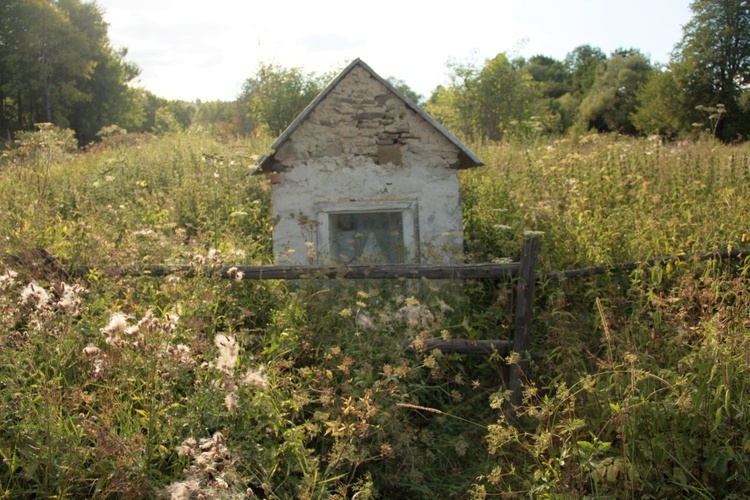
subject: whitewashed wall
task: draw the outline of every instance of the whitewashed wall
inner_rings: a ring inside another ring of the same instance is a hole
[[[462,212],[457,174],[458,148],[364,69],[355,66],[293,132],[274,155],[277,172],[271,175],[274,219],[274,252],[278,263],[324,263],[329,256],[328,233],[326,210],[350,210],[407,207],[414,224],[412,259],[425,263],[442,263],[461,260],[462,244]],[[403,228],[406,234],[412,228]]]

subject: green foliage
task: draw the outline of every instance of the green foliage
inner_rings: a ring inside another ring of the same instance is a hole
[[[682,40],[675,48],[672,64],[681,87],[689,99],[690,108],[700,105],[713,107],[722,103],[727,109],[726,121],[715,131],[716,137],[726,140],[745,138],[750,134],[750,115],[740,107],[742,95],[750,80],[750,4],[745,0],[697,0],[692,3],[693,18],[684,27]]]
[[[750,304],[734,294],[746,286],[747,261],[735,268],[717,263],[675,270],[667,275],[640,271],[633,274],[627,296],[606,304],[596,298],[597,310],[572,314],[570,322],[587,321],[586,316],[599,316],[589,335],[575,337],[584,347],[575,347],[562,336],[550,342],[546,362],[563,366],[586,365],[585,373],[558,372],[554,378],[538,382],[525,390],[524,425],[519,430],[509,426],[503,418],[489,428],[489,451],[498,458],[496,468],[481,480],[484,492],[526,492],[537,495],[588,495],[643,498],[658,497],[742,498],[748,494],[747,465],[748,442],[746,415],[742,402],[749,390],[743,373],[747,368],[747,325],[741,325]],[[498,409],[507,404],[501,392],[493,399]],[[563,295],[576,294],[573,287],[562,286]]]
[[[689,133],[692,124],[691,120],[693,111],[688,108],[680,91],[678,83],[673,72],[667,69],[653,71],[637,92],[637,109],[631,117],[633,124],[637,130],[646,135],[660,135],[673,138],[681,134]]]
[[[6,239],[3,254],[20,253],[29,248],[45,248],[59,257],[98,266],[118,261],[148,263],[183,258],[212,246],[225,252],[244,251],[243,261],[258,263],[268,258],[270,240],[270,204],[268,188],[259,177],[243,177],[255,156],[267,148],[269,140],[265,138],[222,144],[204,135],[174,135],[161,139],[121,133],[103,134],[104,143],[81,155],[62,154],[59,137],[45,129],[25,140],[23,146],[4,155],[0,190],[5,208],[16,207],[0,223],[0,230]]]
[[[146,497],[175,496],[295,498],[480,498],[491,495],[567,497],[741,497],[750,494],[747,369],[748,263],[692,262],[640,268],[629,274],[540,282],[534,310],[531,379],[514,428],[504,418],[510,399],[503,385],[508,367],[498,354],[485,357],[422,351],[425,338],[509,338],[513,291],[504,284],[306,280],[300,282],[220,280],[212,272],[221,265],[269,263],[271,222],[267,178],[243,175],[254,156],[266,150],[271,138],[214,140],[193,126],[186,133],[144,137],[111,126],[101,131],[102,142],[82,153],[71,147],[71,132],[47,125],[20,138],[19,147],[1,156],[0,280],[0,489],[8,497]],[[593,135],[531,146],[486,142],[471,146],[489,166],[460,173],[469,259],[483,261],[516,258],[526,230],[544,231],[540,272],[713,250],[750,242],[747,221],[750,157],[747,145],[724,146],[713,142],[669,143]],[[166,278],[117,276],[112,266],[142,263],[194,264],[195,278],[179,273]],[[68,271],[90,264],[86,276],[72,277]]]
[[[596,75],[607,60],[606,55],[598,48],[593,47],[589,45],[578,46],[566,56],[565,62],[570,76],[572,91],[576,96],[582,99],[592,87],[596,79]]]
[[[424,96],[423,96],[415,91],[404,81],[400,79],[394,77],[390,77],[386,80],[392,85],[399,91],[415,103],[421,106],[424,102]]]
[[[502,52],[494,58],[487,60],[482,68],[478,68],[468,63],[451,63],[451,84],[436,91],[427,103],[426,110],[452,130],[467,138],[498,140],[521,129],[523,125],[531,116],[530,107],[534,91],[531,79],[521,74]]]
[[[526,149],[513,144],[477,146],[474,151],[491,167],[463,171],[460,178],[464,203],[465,235],[473,259],[479,262],[516,255],[508,248],[516,248],[525,230],[544,231],[543,243],[546,250],[540,258],[548,270],[578,268],[617,262],[642,261],[653,256],[712,251],[739,240],[748,225],[742,209],[736,209],[748,195],[747,146],[728,147],[718,156],[712,143],[680,144],[662,144],[657,141],[615,139],[609,136],[589,135],[576,142],[565,138],[540,147]]]
[[[239,99],[246,110],[247,115],[256,123],[265,125],[272,136],[279,135],[316,96],[323,88],[325,81],[325,76],[319,77],[313,73],[307,74],[298,68],[285,68],[275,64],[261,63],[258,67],[254,75],[245,81]]]
[[[634,134],[636,130],[631,120],[631,114],[636,110],[637,104],[636,96],[640,87],[647,79],[652,69],[648,59],[635,50],[630,53],[616,54],[606,62],[603,68],[597,74],[591,89],[581,103],[579,119],[589,127],[606,132],[617,132],[629,134]]]
[[[134,95],[125,84],[138,75],[137,66],[124,62],[125,52],[112,50],[107,35],[107,29],[98,6],[94,3],[83,3],[78,0],[59,1],[11,0],[2,3],[0,9],[0,71],[0,100],[3,104],[0,116],[0,129],[5,137],[11,137],[16,130],[30,130],[37,122],[49,122],[75,131],[80,144],[86,144],[95,138],[96,133],[100,128],[117,123],[130,126],[138,119],[133,116]]]
[[[211,101],[201,103],[196,112],[192,120],[192,125],[198,127],[209,130],[213,136],[227,138],[238,136],[245,136],[253,129],[243,116],[240,102]]]

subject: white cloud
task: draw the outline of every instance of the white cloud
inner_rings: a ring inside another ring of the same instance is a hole
[[[289,0],[275,3],[234,0],[98,0],[110,25],[110,38],[114,46],[129,48],[128,60],[142,67],[141,84],[158,95],[172,99],[233,100],[240,91],[242,82],[251,75],[259,62],[276,62],[288,67],[297,66],[320,73],[339,68],[359,56],[383,77],[396,76],[427,97],[437,85],[446,80],[446,62],[451,58],[463,60],[474,55],[478,61],[515,48],[524,57],[540,53],[561,59],[578,45],[587,43],[609,52],[620,46],[640,48],[658,61],[666,61],[666,54],[681,36],[680,26],[689,20],[688,0],[632,0],[627,3],[599,0],[524,0],[465,0],[459,4],[417,0],[388,3],[362,3],[351,0]]]

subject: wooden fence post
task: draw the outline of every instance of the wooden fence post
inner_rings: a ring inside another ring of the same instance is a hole
[[[517,406],[521,404],[522,398],[522,386],[527,379],[529,364],[527,352],[530,344],[530,333],[533,302],[536,280],[536,268],[541,239],[537,236],[526,238],[522,252],[516,296],[516,303],[514,319],[514,329],[512,351],[520,356],[519,362],[510,366],[509,381],[509,388],[512,392],[512,405]],[[515,412],[513,408],[511,417],[515,418]]]

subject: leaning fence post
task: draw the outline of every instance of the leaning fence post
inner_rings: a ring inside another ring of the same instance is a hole
[[[526,380],[529,364],[527,352],[530,344],[530,332],[533,302],[536,280],[536,267],[540,244],[539,235],[527,237],[523,248],[520,263],[519,277],[517,288],[512,351],[520,356],[519,362],[510,365],[509,382],[509,388],[512,392],[512,403],[514,407],[520,405],[522,400],[522,383]]]

